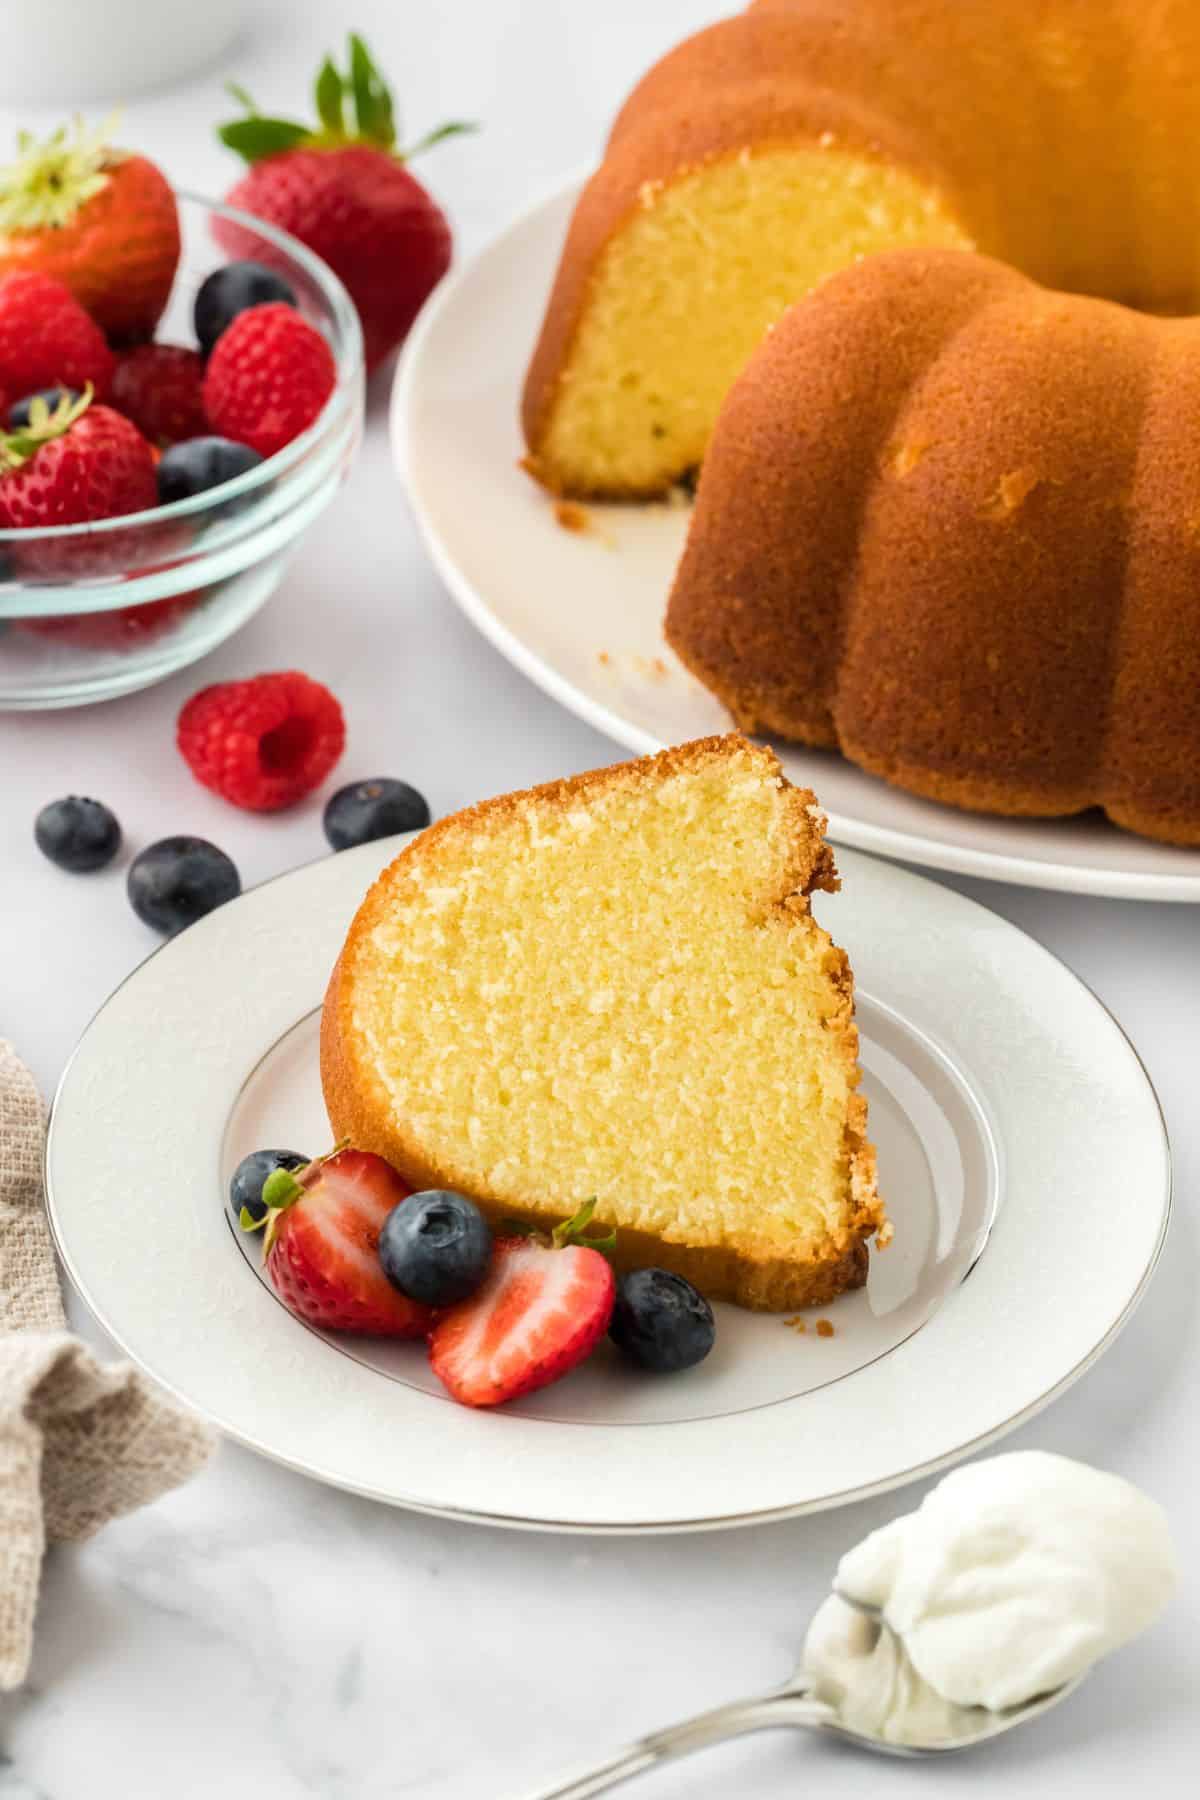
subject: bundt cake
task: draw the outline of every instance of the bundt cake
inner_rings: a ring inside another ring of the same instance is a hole
[[[659,495],[701,463],[722,398],[765,332],[798,296],[865,253],[908,244],[981,249],[1047,284],[1158,312],[1200,312],[1200,4],[1187,0],[760,0],[745,12],[677,46],[637,86],[616,121],[603,163],[578,202],[525,387],[524,421],[530,471],[553,490],[581,497]]]
[[[838,886],[813,795],[784,781],[774,754],[731,735],[484,803],[439,823],[410,844],[373,885],[355,919],[328,989],[322,1024],[322,1078],[333,1131],[387,1157],[416,1187],[447,1186],[474,1196],[493,1217],[547,1226],[595,1195],[598,1222],[617,1227],[620,1264],[662,1264],[692,1278],[708,1295],[771,1311],[825,1301],[866,1279],[868,1236],[887,1232],[859,1084],[852,976],[846,958],[810,915],[809,892]]]
[[[1159,319],[1099,300],[1045,290],[1006,265],[967,252],[908,249],[877,255],[832,277],[790,310],[756,353],[725,401],[701,477],[688,540],[667,609],[666,636],[686,664],[727,704],[740,725],[840,749],[856,764],[914,793],[960,806],[1008,814],[1061,815],[1100,805],[1118,825],[1169,842],[1200,845],[1200,319]]]

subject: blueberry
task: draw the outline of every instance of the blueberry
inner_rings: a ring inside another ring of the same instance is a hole
[[[236,867],[225,853],[206,840],[190,836],[170,836],[151,845],[137,856],[129,870],[126,890],[134,911],[143,922],[166,935],[173,935],[241,892],[241,885]]]
[[[340,789],[330,798],[324,810],[323,823],[326,836],[334,850],[341,850],[398,833],[422,829],[429,824],[431,815],[427,802],[419,792],[405,782],[388,778],[376,778],[355,783]]]
[[[117,819],[108,807],[93,799],[71,796],[46,805],[37,815],[34,827],[35,840],[42,853],[60,868],[74,872],[90,872],[106,866],[117,853],[121,842],[121,831]]]
[[[240,1222],[243,1208],[256,1223],[265,1216],[267,1208],[261,1198],[264,1182],[277,1169],[295,1170],[308,1164],[311,1158],[292,1151],[267,1149],[253,1152],[240,1162],[231,1180],[229,1194],[229,1203],[235,1221]]]
[[[618,1279],[616,1302],[608,1335],[640,1367],[661,1374],[690,1368],[704,1359],[712,1348],[716,1331],[712,1309],[705,1298],[687,1279],[658,1267],[638,1269]]]
[[[220,336],[236,316],[254,306],[275,302],[283,302],[293,306],[297,304],[295,293],[284,278],[265,265],[250,260],[229,263],[217,269],[206,278],[196,294],[193,313],[194,328],[202,353],[207,357]]]
[[[206,436],[183,441],[167,449],[160,458],[157,469],[158,494],[160,503],[164,505],[192,497],[228,482],[262,462],[261,455],[249,447],[217,436]],[[229,509],[234,511],[240,502],[235,500]]]
[[[36,399],[42,399],[52,414],[65,397],[73,404],[82,397],[78,390],[61,386],[55,386],[27,395],[11,404],[8,411],[7,420],[9,428],[15,430],[29,426],[32,403]]]
[[[395,1206],[385,1220],[379,1236],[379,1256],[385,1274],[394,1287],[409,1298],[430,1306],[446,1306],[465,1298],[479,1287],[488,1269],[492,1247],[492,1232],[478,1207],[466,1197],[451,1191],[429,1190],[412,1196]]]

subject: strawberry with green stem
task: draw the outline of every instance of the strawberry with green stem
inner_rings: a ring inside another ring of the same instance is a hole
[[[440,208],[406,166],[415,155],[450,136],[474,128],[460,121],[439,126],[406,150],[399,150],[392,95],[361,38],[351,33],[345,73],[327,56],[315,83],[316,127],[261,113],[241,87],[230,89],[247,115],[219,128],[220,139],[252,166],[228,193],[226,201],[290,232],[323,258],[341,278],[358,310],[363,329],[368,371],[380,363],[405,337],[425,299],[449,266],[452,246],[450,227]],[[271,261],[271,247],[247,229],[224,219],[215,226],[222,245],[235,257]]]

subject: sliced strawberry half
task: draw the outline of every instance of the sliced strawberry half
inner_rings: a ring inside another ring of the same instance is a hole
[[[615,1276],[598,1240],[579,1240],[593,1210],[590,1204],[574,1220],[556,1230],[551,1241],[522,1237],[501,1238],[496,1241],[492,1266],[482,1286],[472,1296],[438,1316],[429,1338],[431,1367],[455,1399],[472,1407],[494,1406],[529,1393],[560,1379],[587,1357],[608,1328],[615,1300]]]
[[[281,1169],[274,1172],[262,1190],[269,1211],[258,1222],[243,1212],[241,1223],[246,1230],[265,1225],[264,1264],[273,1286],[288,1308],[307,1322],[324,1329],[405,1338],[422,1338],[429,1332],[434,1316],[430,1309],[403,1296],[387,1281],[378,1258],[379,1232],[390,1211],[409,1197],[412,1191],[382,1157],[345,1146],[294,1173]]]

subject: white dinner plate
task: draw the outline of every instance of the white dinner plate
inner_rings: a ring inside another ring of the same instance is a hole
[[[739,1524],[813,1510],[881,1491],[941,1467],[1007,1432],[1071,1384],[1112,1340],[1144,1289],[1163,1240],[1169,1208],[1169,1156],[1158,1102],[1132,1048],[1102,1006],[1061,963],[1010,924],[953,892],[882,862],[843,852],[843,893],[818,897],[818,913],[856,965],[865,1084],[895,1244],[872,1257],[868,1286],[826,1308],[833,1336],[721,1305],[714,1353],[689,1374],[655,1380],[628,1369],[610,1344],[565,1380],[510,1408],[476,1413],[453,1404],[430,1375],[421,1346],[327,1337],[290,1317],[258,1272],[259,1243],[232,1230],[224,1205],[229,1176],[244,1153],[266,1145],[317,1153],[329,1144],[317,1068],[317,1008],[349,922],[369,882],[400,845],[394,840],[345,852],[255,889],[196,923],[145,962],[107,1002],[79,1043],[53,1105],[46,1164],[50,1220],[69,1275],[112,1337],[160,1382],[243,1443],[315,1477],[389,1502],[490,1523],[592,1531],[675,1530]]]
[[[392,419],[394,454],[428,549],[449,590],[472,621],[509,660],[563,705],[638,754],[729,728],[726,710],[682,666],[661,637],[665,601],[687,527],[688,509],[660,506],[587,506],[591,529],[581,534],[562,529],[550,500],[517,466],[522,447],[517,416],[521,385],[579,183],[575,181],[521,219],[436,293],[409,340],[394,389]],[[1163,901],[1200,901],[1200,851],[1171,848],[1120,831],[1097,814],[1056,821],[1008,819],[960,812],[895,790],[832,753],[777,744],[789,777],[817,791],[834,841],[936,868],[1050,889]]]

